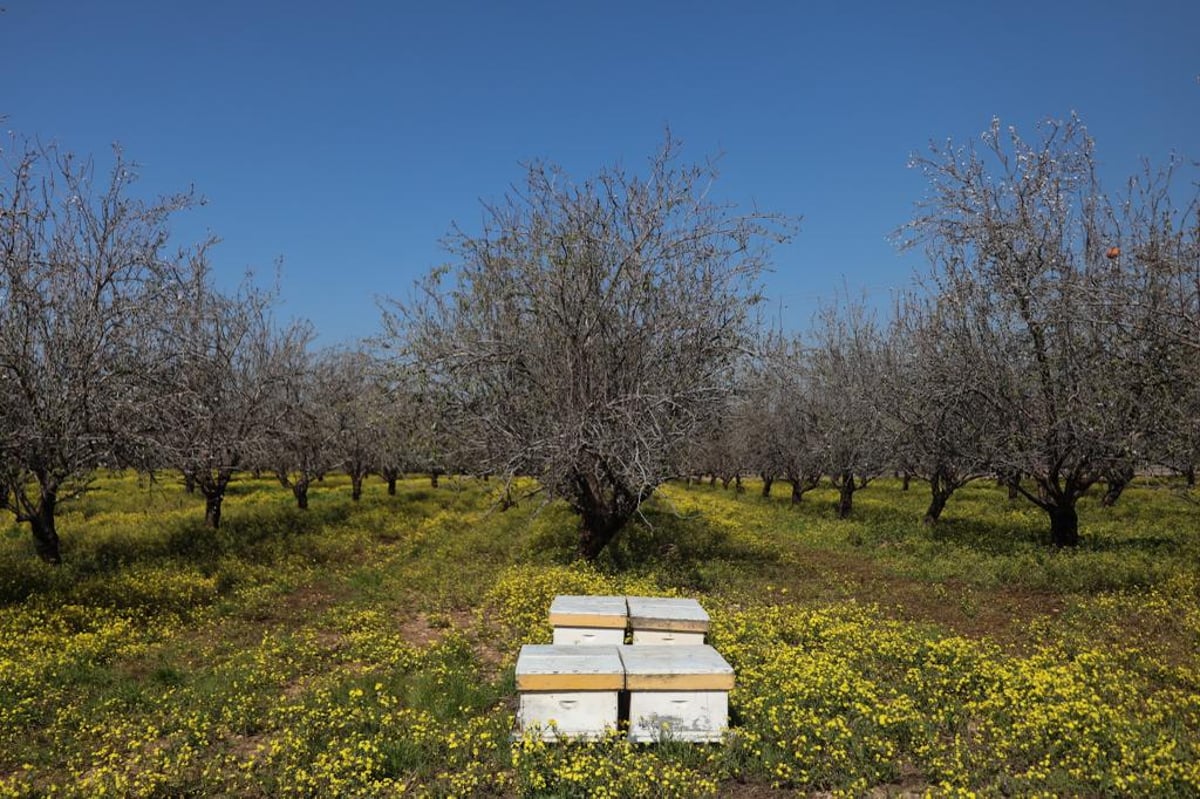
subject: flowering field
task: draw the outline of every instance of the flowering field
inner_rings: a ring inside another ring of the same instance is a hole
[[[468,480],[409,480],[394,497],[372,484],[360,504],[350,502],[348,482],[331,478],[313,490],[310,511],[298,511],[276,483],[246,478],[232,486],[221,531],[202,527],[203,503],[168,481],[149,484],[121,474],[99,479],[93,491],[62,509],[64,567],[47,567],[33,559],[26,529],[0,529],[0,796],[463,796],[763,796],[771,794],[1197,796],[1200,786],[1200,507],[1164,486],[1134,486],[1113,509],[1086,498],[1080,508],[1084,542],[1078,551],[1055,552],[1044,546],[1042,514],[983,484],[956,495],[937,530],[920,527],[925,494],[882,481],[856,496],[855,519],[834,519],[832,494],[814,490],[797,509],[785,500],[700,486],[670,485],[594,568],[571,563],[573,519],[563,507],[530,500],[504,512],[495,509],[495,485]],[[546,609],[556,593],[678,594],[698,597],[713,617],[712,642],[736,668],[729,735],[724,745],[632,745],[622,739],[561,745],[510,739],[516,703],[512,666],[521,643],[547,642]]]

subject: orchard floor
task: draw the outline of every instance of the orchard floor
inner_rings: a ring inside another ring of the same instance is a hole
[[[1048,547],[1043,512],[982,482],[955,495],[937,528],[919,524],[928,497],[922,485],[880,480],[856,495],[852,519],[835,519],[832,491],[814,490],[793,508],[785,485],[765,499],[754,482],[741,494],[704,485],[669,484],[592,567],[573,563],[575,520],[563,505],[533,497],[502,513],[497,483],[444,478],[435,490],[426,478],[403,481],[394,497],[375,481],[356,504],[343,477],[314,486],[309,511],[299,511],[276,482],[245,476],[231,486],[220,531],[203,528],[203,504],[170,479],[108,474],[62,510],[63,567],[36,563],[25,528],[0,526],[0,796],[577,796],[972,795],[1197,796],[1200,788],[1200,496],[1165,481],[1135,485],[1110,509],[1089,496],[1080,503],[1082,546],[1071,552]],[[546,611],[555,593],[673,594],[697,597],[713,616],[712,642],[736,668],[729,735],[723,745],[631,745],[619,736],[592,744],[509,740],[516,704],[512,665],[521,644],[548,641]]]

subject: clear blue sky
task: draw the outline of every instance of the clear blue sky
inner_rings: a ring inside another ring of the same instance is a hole
[[[481,199],[497,198],[522,177],[519,162],[540,156],[558,162],[579,178],[615,161],[637,167],[658,144],[668,123],[693,160],[724,151],[718,197],[805,217],[799,237],[777,253],[767,289],[790,327],[804,327],[819,297],[830,297],[843,285],[885,303],[891,288],[906,285],[917,257],[895,253],[886,236],[909,218],[924,185],[905,160],[933,139],[976,137],[995,116],[1030,133],[1036,120],[1078,111],[1094,136],[1109,184],[1136,169],[1141,156],[1162,160],[1172,151],[1200,159],[1200,2],[771,2],[343,2],[0,0],[0,113],[8,129],[55,140],[76,152],[104,156],[115,140],[142,166],[139,192],[161,193],[194,184],[209,204],[176,221],[181,243],[211,231],[222,238],[213,262],[231,285],[248,266],[269,278],[275,257],[284,258],[281,315],[309,317],[328,344],[378,332],[377,295],[405,296],[414,279],[446,258],[438,243],[452,222],[477,230]]]

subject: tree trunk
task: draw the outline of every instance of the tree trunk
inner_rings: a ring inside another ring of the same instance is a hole
[[[614,538],[622,525],[609,514],[596,513],[582,515],[578,551],[579,556],[588,561],[594,561],[599,554]]]
[[[791,504],[796,505],[801,503],[804,491],[801,480],[793,479],[791,482]]]
[[[950,495],[949,492],[937,490],[935,489],[932,494],[931,501],[925,514],[923,521],[924,526],[932,526],[936,525],[940,518],[940,514],[944,509]]]
[[[1105,492],[1101,499],[1100,504],[1105,507],[1111,507],[1117,502],[1123,491],[1133,479],[1134,471],[1132,467],[1126,467],[1114,471],[1107,476]]]
[[[902,491],[909,491],[910,487],[911,475],[906,471],[900,473]]]
[[[1073,503],[1069,505],[1053,506],[1047,509],[1051,523],[1051,536],[1053,544],[1057,547],[1075,547],[1079,544],[1078,523],[1078,515]]]
[[[581,517],[580,534],[577,552],[579,556],[589,561],[594,560],[616,536],[636,510],[638,506],[638,498],[621,485],[603,482],[595,476],[587,473],[577,473],[572,480],[574,496],[570,498],[572,507]]]
[[[304,510],[308,510],[308,495],[309,483],[308,479],[298,479],[292,486],[292,492],[296,500],[298,509]]]
[[[852,473],[847,472],[842,474],[839,489],[839,500],[837,506],[837,511],[839,519],[844,519],[849,518],[852,508],[853,495],[856,489],[856,483]]]
[[[762,497],[769,498],[771,494],[771,491],[774,480],[772,476],[763,475]]]
[[[57,499],[56,488],[41,487],[38,505],[29,518],[36,553],[43,562],[55,565],[61,565],[60,541],[56,531],[55,511]]]
[[[195,475],[189,472],[184,474],[184,486],[186,494],[194,494],[196,486]]]
[[[932,526],[936,525],[945,506],[954,489],[953,485],[947,475],[947,470],[941,466],[937,466],[930,477],[931,500],[923,520],[924,526]]]
[[[214,530],[219,528],[222,510],[223,494],[223,486],[214,490],[205,492],[205,522],[206,526]]]
[[[430,478],[431,488],[438,488],[439,482],[440,472],[436,471],[431,472]]]
[[[1002,471],[997,476],[997,480],[998,484],[1007,488],[1007,496],[1010,501],[1019,499],[1019,487],[1021,476],[1020,471]]]
[[[710,475],[709,484],[710,487],[715,487],[717,482],[717,475]]]
[[[1196,484],[1196,470],[1194,465],[1190,464],[1185,468],[1184,473],[1187,487],[1190,489],[1195,488]]]
[[[722,489],[728,490],[730,484],[732,480],[732,476],[721,477]]]
[[[387,478],[387,494],[390,496],[395,496],[396,494],[397,476],[392,475]]]
[[[361,500],[364,475],[360,473],[351,474],[352,486],[352,500],[357,502]]]
[[[736,474],[735,477],[735,493],[744,493],[745,489],[744,488],[740,474]]]

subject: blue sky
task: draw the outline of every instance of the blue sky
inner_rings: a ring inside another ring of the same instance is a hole
[[[617,161],[637,168],[658,145],[668,124],[692,160],[723,151],[718,198],[805,217],[795,242],[777,250],[766,290],[790,327],[805,327],[818,301],[845,287],[885,305],[891,289],[906,286],[919,257],[894,251],[887,234],[908,219],[925,186],[905,161],[933,140],[976,138],[994,116],[1029,132],[1038,120],[1077,111],[1090,126],[1110,186],[1137,169],[1141,156],[1161,161],[1172,151],[1200,159],[1200,2],[817,3],[603,2],[224,2],[4,0],[0,23],[0,113],[7,128],[105,159],[113,141],[142,166],[138,191],[153,195],[195,185],[209,204],[175,221],[180,244],[212,232],[223,239],[212,258],[223,280],[234,283],[248,266],[269,279],[277,256],[283,259],[281,316],[309,317],[329,345],[378,332],[377,295],[402,296],[429,267],[447,260],[438,243],[453,222],[477,230],[481,199],[497,198],[522,177],[520,162],[542,156],[581,178]]]

